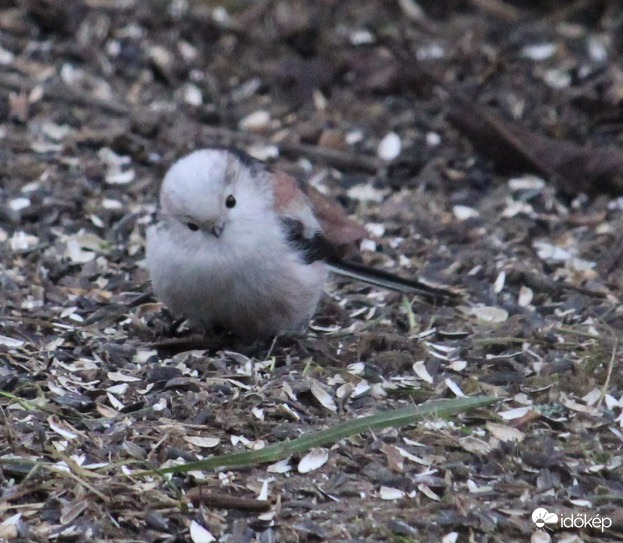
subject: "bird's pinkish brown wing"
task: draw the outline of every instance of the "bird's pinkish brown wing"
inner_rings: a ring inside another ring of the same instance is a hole
[[[275,194],[274,208],[279,215],[293,221],[299,221],[301,232],[320,228],[326,250],[330,248],[333,256],[343,256],[355,252],[358,242],[369,236],[365,228],[354,220],[350,219],[340,204],[329,199],[312,186],[302,186],[291,176],[282,172],[274,172]]]
[[[349,217],[341,205],[337,202],[331,200],[318,191],[315,187],[309,186],[306,191],[307,197],[311,203],[314,214],[319,222],[326,237],[334,244],[347,250],[355,246],[362,240],[370,236],[364,226]]]
[[[405,293],[417,293],[435,299],[450,299],[458,297],[460,293],[447,287],[425,282],[416,278],[405,278],[386,271],[373,268],[342,258],[356,252],[357,242],[370,236],[363,226],[349,218],[339,203],[332,201],[311,186],[301,187],[294,178],[281,172],[274,172],[273,177],[275,196],[274,207],[284,226],[288,240],[296,250],[300,251],[303,258],[308,264],[322,259],[327,262],[331,271],[352,278],[383,288]]]

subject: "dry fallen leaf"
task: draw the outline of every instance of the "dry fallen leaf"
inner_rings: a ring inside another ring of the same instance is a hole
[[[399,448],[392,445],[387,444],[383,444],[381,451],[386,455],[389,469],[396,473],[402,473],[404,470],[404,465],[403,456]]]

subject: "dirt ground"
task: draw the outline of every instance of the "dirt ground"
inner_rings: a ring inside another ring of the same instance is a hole
[[[623,539],[623,379],[620,366],[623,334],[623,7],[618,0],[378,0],[272,1],[0,0],[0,540],[19,541],[371,542],[460,541],[619,541]],[[371,232],[362,252],[363,262],[457,290],[462,298],[450,302],[401,296],[339,279],[332,280],[307,335],[280,337],[271,345],[165,350],[161,342],[188,335],[152,296],[144,263],[144,232],[154,218],[160,179],[172,161],[190,151],[215,143],[236,145],[300,177],[338,199]],[[357,435],[277,464],[158,477],[135,472],[278,443],[370,413],[462,395],[497,395],[498,403],[446,419]],[[538,506],[565,518],[579,515],[610,520],[610,526],[564,527],[562,521],[539,531],[530,516]]]

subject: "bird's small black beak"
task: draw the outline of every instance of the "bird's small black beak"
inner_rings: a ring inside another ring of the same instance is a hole
[[[210,231],[216,238],[220,238],[222,234],[224,228],[223,225],[212,225],[214,226],[210,227]]]

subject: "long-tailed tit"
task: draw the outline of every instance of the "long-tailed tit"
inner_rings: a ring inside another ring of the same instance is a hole
[[[197,151],[177,161],[166,174],[161,188],[159,221],[147,230],[147,263],[156,296],[166,304],[173,313],[187,318],[195,326],[207,331],[219,326],[246,340],[267,337],[284,331],[302,329],[312,316],[320,298],[329,270],[387,288],[402,291],[426,291],[426,285],[344,260],[343,256],[367,235],[365,228],[347,217],[340,205],[327,199],[311,187],[303,187],[287,174],[269,169],[265,164],[234,148],[211,148]]]

